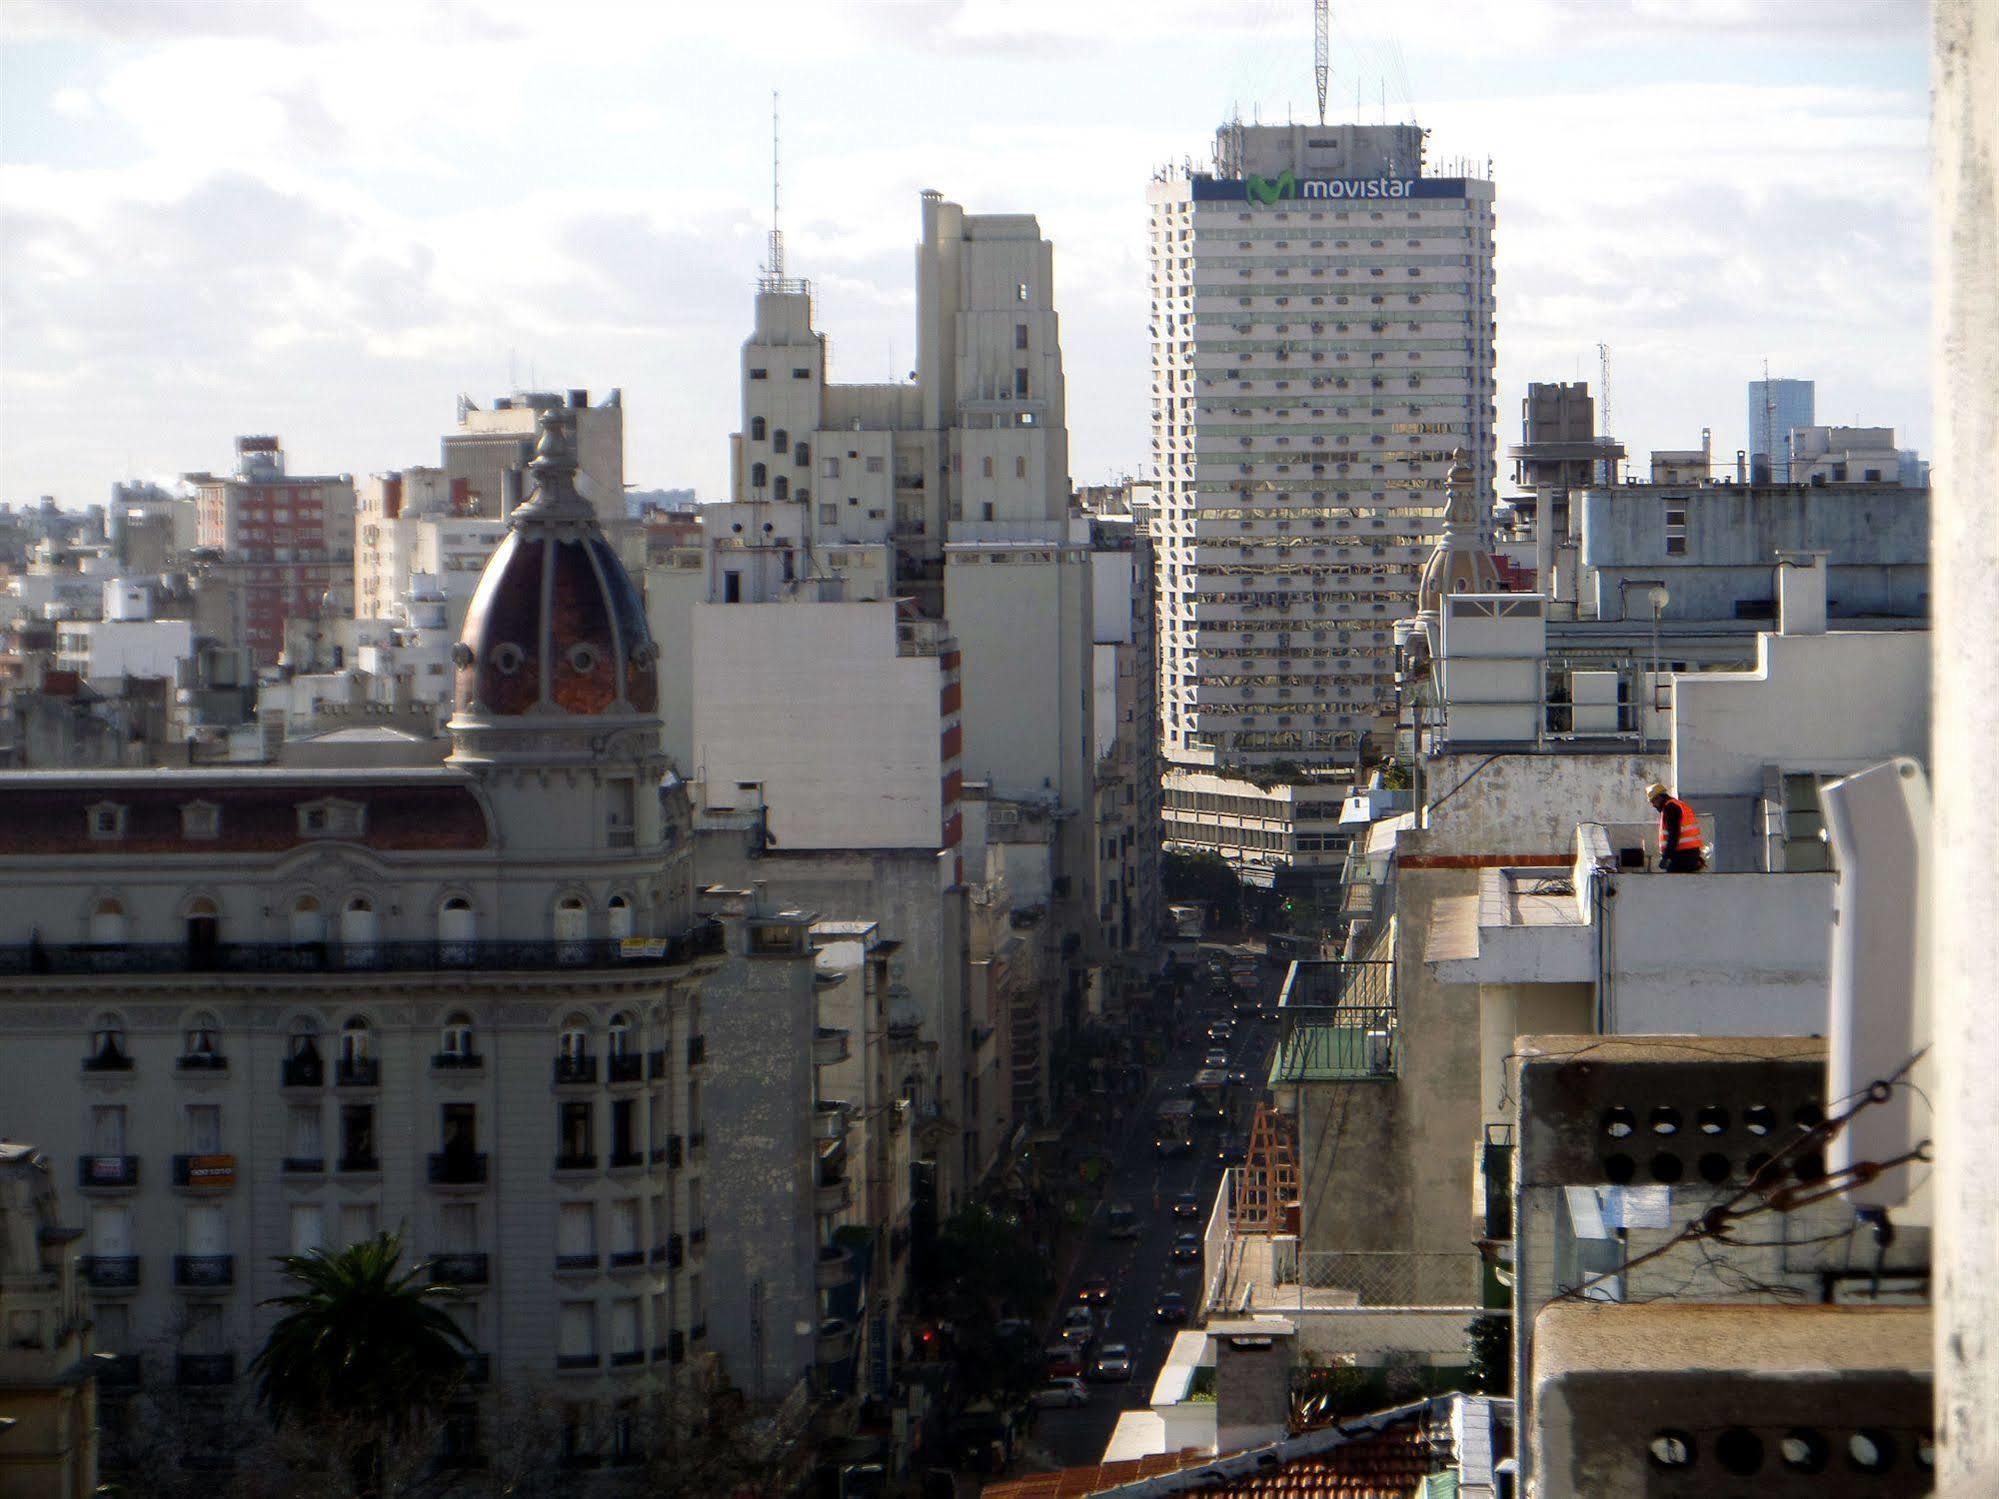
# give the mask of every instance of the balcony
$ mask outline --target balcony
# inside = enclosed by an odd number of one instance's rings
[[[594,1352],[584,1353],[558,1354],[555,1361],[558,1372],[572,1372],[597,1369],[600,1365],[600,1356]]]
[[[821,1322],[817,1340],[817,1357],[819,1362],[827,1364],[842,1362],[852,1357],[855,1350],[854,1330],[851,1324],[843,1320],[835,1318]]]
[[[814,1103],[813,1139],[823,1142],[837,1141],[845,1137],[848,1123],[846,1102],[838,1101],[822,1101]]]
[[[448,1151],[430,1154],[428,1158],[428,1181],[434,1185],[483,1185],[488,1181],[489,1157],[485,1152]]]
[[[337,1087],[375,1088],[380,1086],[381,1067],[379,1059],[362,1057],[340,1059],[336,1061],[334,1082]]]
[[[687,1064],[690,1068],[704,1065],[707,1059],[706,1052],[705,1035],[693,1035],[688,1038],[686,1045]]]
[[[724,953],[722,926],[704,922],[674,937],[628,942],[618,939],[543,941],[440,941],[341,943],[226,943],[192,953],[185,942],[116,945],[21,943],[0,946],[0,975],[92,976],[109,974],[264,973],[339,971],[390,972],[535,971],[583,967],[620,968],[682,966]]]
[[[281,1159],[280,1166],[281,1173],[285,1175],[297,1175],[322,1174],[325,1170],[325,1159],[321,1157],[286,1157]]]
[[[177,1287],[193,1289],[232,1287],[234,1281],[233,1254],[186,1255],[174,1255],[174,1282]]]
[[[851,1202],[851,1186],[844,1176],[821,1180],[815,1189],[815,1212],[821,1215],[833,1215],[845,1210]]]
[[[226,1191],[236,1184],[236,1163],[233,1155],[217,1154],[178,1154],[171,1158],[171,1182],[174,1187],[196,1191]]]
[[[608,1079],[612,1084],[637,1083],[644,1079],[644,1059],[642,1054],[635,1052],[613,1053],[608,1059]]]
[[[642,1248],[611,1252],[608,1257],[608,1267],[613,1270],[636,1268],[644,1266],[647,1256]]]
[[[554,1170],[565,1172],[594,1171],[598,1166],[598,1156],[593,1152],[566,1152],[557,1155],[554,1162]]]
[[[340,1158],[337,1168],[340,1173],[349,1174],[378,1174],[381,1169],[379,1157],[371,1153],[364,1155],[345,1155]]]
[[[556,1272],[564,1273],[593,1272],[600,1268],[601,1256],[595,1251],[566,1254],[558,1254],[555,1263]]]
[[[1295,962],[1288,973],[1278,1004],[1283,1030],[1269,1079],[1273,1085],[1353,1081],[1391,1081],[1400,1074],[1400,1041],[1392,962],[1382,961]]]
[[[127,1390],[139,1388],[144,1382],[142,1356],[135,1354],[100,1353],[93,1355],[99,1388]]]
[[[80,1157],[78,1179],[80,1188],[86,1190],[123,1189],[137,1187],[139,1175],[139,1158],[134,1155],[92,1155]]]
[[[431,1064],[433,1071],[448,1071],[467,1072],[483,1070],[485,1059],[480,1053],[441,1052],[432,1055]]]
[[[119,1072],[132,1070],[133,1062],[129,1055],[108,1048],[83,1060],[82,1067],[85,1072]]]
[[[85,1280],[92,1289],[99,1292],[136,1289],[140,1285],[141,1271],[141,1258],[134,1255],[113,1256],[89,1255],[83,1257],[82,1268]]]
[[[201,1073],[225,1073],[228,1069],[227,1056],[206,1052],[185,1054],[177,1058],[175,1064],[177,1071]]]
[[[214,1353],[200,1354],[180,1353],[176,1359],[176,1377],[179,1385],[206,1387],[225,1386],[233,1383],[235,1376],[234,1353]]]
[[[825,1245],[820,1247],[817,1254],[816,1285],[819,1290],[831,1290],[845,1284],[853,1277],[855,1264],[853,1255],[849,1250],[837,1245]]]
[[[430,1283],[437,1285],[466,1286],[483,1286],[489,1284],[490,1274],[489,1255],[483,1252],[457,1252],[434,1256],[428,1261],[427,1270]]]
[[[595,1085],[597,1078],[597,1062],[595,1056],[558,1056],[553,1060],[552,1069],[553,1084],[557,1086]]]
[[[813,1065],[818,1066],[830,1066],[846,1061],[850,1054],[849,1033],[843,1029],[819,1028],[815,1030],[813,1045]]]
[[[324,1062],[318,1055],[299,1055],[285,1058],[281,1064],[281,1086],[285,1088],[317,1088],[324,1084]]]

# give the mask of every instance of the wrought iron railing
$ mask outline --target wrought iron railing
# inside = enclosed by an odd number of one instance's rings
[[[138,1256],[128,1255],[118,1256],[90,1255],[83,1257],[82,1267],[86,1281],[94,1289],[131,1289],[140,1286],[141,1261]]]
[[[217,1386],[232,1383],[235,1377],[234,1353],[182,1353],[177,1356],[177,1379],[180,1384],[191,1386]]]
[[[135,1155],[88,1155],[79,1158],[78,1182],[81,1188],[127,1188],[138,1186],[139,1158]]]
[[[484,1184],[488,1179],[488,1154],[483,1152],[446,1151],[429,1155],[428,1163],[428,1179],[430,1183],[444,1185],[463,1185]]]
[[[207,1255],[175,1255],[174,1260],[174,1277],[176,1286],[195,1288],[232,1286],[234,1279],[233,1254],[211,1254]]]
[[[434,1284],[463,1286],[488,1284],[490,1275],[490,1263],[488,1254],[483,1252],[460,1252],[432,1256],[427,1265],[428,1279]]]
[[[501,971],[594,967],[671,966],[723,953],[723,930],[719,923],[704,923],[676,936],[649,941],[618,939],[526,941],[381,941],[362,943],[225,943],[195,953],[184,943],[56,944],[37,942],[0,946],[0,975],[30,974],[71,975],[206,972],[391,972],[465,969]]]

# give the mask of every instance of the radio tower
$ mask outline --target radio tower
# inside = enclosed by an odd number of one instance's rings
[[[766,277],[767,290],[784,291],[784,251],[779,216],[779,94],[773,89],[772,100],[772,150],[771,225],[768,238]]]
[[[1314,68],[1319,124],[1325,125],[1329,77],[1329,0],[1315,0],[1315,63]]]

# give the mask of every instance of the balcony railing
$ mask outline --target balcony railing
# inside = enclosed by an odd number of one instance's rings
[[[488,1179],[488,1155],[483,1152],[446,1151],[431,1154],[428,1159],[428,1181],[433,1184],[455,1185],[484,1184]]]
[[[176,1366],[178,1384],[186,1386],[220,1386],[232,1383],[235,1377],[234,1353],[220,1353],[198,1354],[182,1353],[177,1355]]]
[[[135,1289],[140,1285],[141,1261],[138,1256],[129,1255],[117,1256],[91,1255],[83,1257],[82,1267],[86,1281],[95,1290]]]
[[[283,1157],[280,1164],[281,1173],[288,1175],[314,1174],[323,1173],[325,1169],[325,1157]]]
[[[566,1152],[556,1155],[554,1166],[557,1171],[584,1171],[598,1169],[598,1156],[593,1152]]]
[[[721,924],[705,922],[679,935],[664,938],[527,941],[421,941],[353,943],[228,943],[193,953],[185,942],[113,945],[22,943],[0,946],[0,975],[71,975],[209,972],[306,972],[329,971],[415,972],[460,970],[509,971],[588,967],[673,966],[724,953]]]
[[[485,1285],[489,1283],[490,1270],[489,1255],[483,1252],[462,1252],[442,1254],[432,1257],[427,1266],[429,1280],[433,1284],[460,1286]]]
[[[597,1062],[594,1056],[558,1056],[552,1061],[553,1082],[558,1085],[584,1085],[595,1084],[597,1077]]]
[[[614,1150],[609,1153],[609,1166],[613,1169],[621,1169],[637,1167],[646,1164],[646,1154],[639,1150]]]
[[[176,1187],[208,1191],[225,1190],[235,1185],[235,1159],[232,1155],[210,1154],[177,1154],[171,1158],[171,1183]]]
[[[320,1087],[324,1082],[324,1061],[318,1055],[286,1057],[281,1064],[281,1086],[291,1088]]]
[[[175,1064],[177,1070],[187,1072],[226,1072],[228,1068],[227,1056],[204,1052],[185,1054],[178,1057]]]
[[[593,1252],[584,1253],[558,1254],[555,1263],[556,1271],[563,1272],[595,1271],[599,1266],[601,1261],[599,1253]]]
[[[592,1353],[557,1354],[555,1367],[560,1371],[585,1370],[598,1368],[601,1360],[598,1354]]]
[[[449,1052],[434,1053],[430,1062],[434,1070],[448,1070],[470,1071],[482,1069],[485,1061],[483,1055],[475,1053]]]
[[[188,1288],[228,1287],[234,1284],[233,1254],[209,1254],[205,1255],[175,1255],[174,1260],[174,1278],[176,1286]]]
[[[364,1174],[377,1173],[381,1170],[379,1157],[371,1153],[364,1155],[343,1155],[338,1162],[338,1171],[342,1173]]]
[[[121,1052],[106,1050],[85,1058],[82,1064],[83,1070],[91,1072],[102,1071],[128,1071],[132,1069],[133,1062],[130,1056]]]
[[[614,1351],[610,1356],[610,1364],[614,1367],[628,1367],[642,1364],[645,1359],[644,1349],[632,1349],[630,1350]]]
[[[643,1266],[646,1261],[646,1252],[640,1248],[631,1250],[613,1251],[608,1256],[608,1265],[612,1270],[632,1268]]]
[[[1386,961],[1301,961],[1291,964],[1279,999],[1279,1016],[1284,1025],[1270,1077],[1273,1084],[1394,1079],[1400,1072],[1400,1030],[1394,988],[1394,964]]]
[[[79,1158],[78,1187],[88,1189],[129,1188],[138,1186],[139,1158],[134,1155],[87,1155]]]
[[[635,1052],[613,1053],[608,1058],[608,1078],[611,1083],[634,1083],[644,1080],[644,1059],[642,1054]]]
[[[379,1059],[367,1057],[339,1058],[335,1065],[335,1085],[343,1087],[376,1087],[380,1086],[381,1066]]]

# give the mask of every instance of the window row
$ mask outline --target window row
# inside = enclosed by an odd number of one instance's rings
[[[363,895],[352,896],[336,908],[327,906],[314,894],[295,896],[286,913],[288,940],[299,947],[336,941],[347,948],[368,948],[382,940],[376,899]],[[200,896],[189,899],[182,908],[183,936],[191,955],[213,952],[220,940],[221,911],[215,899]],[[87,920],[87,940],[91,945],[118,946],[130,941],[130,924],[125,902],[107,894],[92,901]],[[452,895],[437,905],[434,918],[435,937],[440,944],[471,943],[478,940],[478,916],[469,898]],[[556,942],[589,940],[593,923],[590,905],[579,895],[560,896],[550,910],[551,932]],[[602,911],[603,935],[615,941],[635,936],[636,901],[623,893],[611,896]]]

